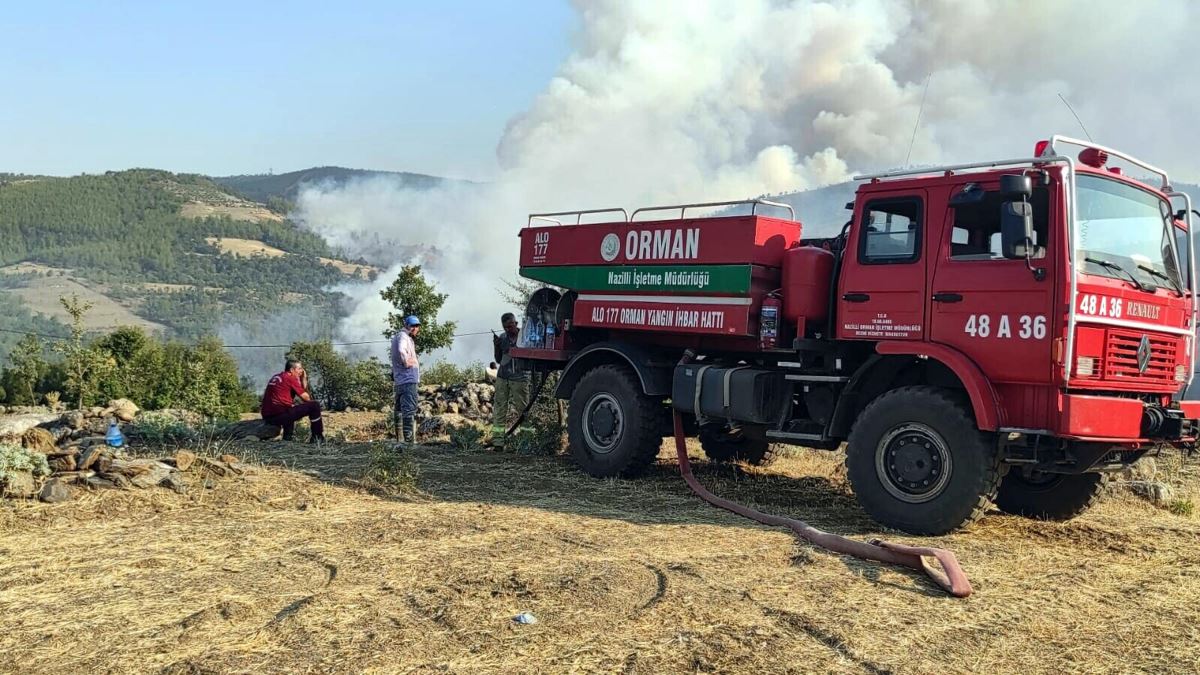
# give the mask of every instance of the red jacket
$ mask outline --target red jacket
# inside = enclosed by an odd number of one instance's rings
[[[264,418],[271,417],[283,413],[293,407],[293,397],[301,396],[305,391],[298,377],[292,373],[285,371],[271,377],[268,383],[262,399],[260,410]]]

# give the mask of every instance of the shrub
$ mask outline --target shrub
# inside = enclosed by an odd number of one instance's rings
[[[37,477],[49,475],[50,471],[46,456],[41,453],[11,444],[0,444],[0,483],[4,483],[15,473],[28,471]]]
[[[483,382],[486,378],[486,370],[482,363],[475,362],[462,367],[444,360],[439,360],[429,367],[422,370],[421,375],[422,384],[439,385],[447,385],[471,382]]]
[[[1186,517],[1190,517],[1194,514],[1195,506],[1191,500],[1187,499],[1176,499],[1167,504],[1167,509],[1173,514]]]
[[[455,447],[462,450],[472,450],[481,448],[485,433],[480,428],[472,424],[465,424],[452,427],[449,431],[449,436],[451,444]]]
[[[544,455],[556,455],[562,450],[565,428],[560,413],[560,401],[552,395],[557,383],[558,374],[551,374],[540,393],[521,426],[505,443],[505,449],[521,454]],[[530,384],[537,385],[536,375],[535,381]]]
[[[329,341],[313,342],[297,342],[292,345],[288,356],[302,361],[310,377],[310,387],[315,398],[327,410],[342,410],[348,407],[375,409],[388,405],[392,398],[392,388],[388,366],[377,359],[372,358],[352,363],[344,356],[336,352]]]
[[[415,491],[417,480],[419,476],[419,469],[408,456],[384,443],[373,443],[370,449],[365,477],[368,481],[384,487],[407,492]]]
[[[138,416],[133,426],[133,434],[146,442],[158,444],[196,440],[200,434],[173,415],[150,411],[142,413]]]

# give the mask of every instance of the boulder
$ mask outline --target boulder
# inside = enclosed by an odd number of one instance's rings
[[[219,477],[225,477],[233,475],[234,471],[227,465],[223,462],[205,457],[198,457],[196,465],[204,474]]]
[[[174,459],[176,468],[180,471],[188,471],[196,461],[197,456],[192,452],[185,450],[180,450],[175,453]]]
[[[45,428],[37,427],[26,430],[21,437],[21,444],[24,448],[45,454],[54,452],[56,449],[55,439],[53,434]]]
[[[48,503],[58,503],[68,501],[71,497],[71,492],[69,486],[62,480],[57,478],[53,478],[44,484],[38,496],[41,501]]]
[[[228,438],[236,440],[241,439],[256,438],[260,440],[269,440],[278,437],[282,432],[282,428],[278,426],[269,424],[260,419],[250,419],[233,424],[224,431],[223,435]]]
[[[83,428],[85,420],[85,413],[79,410],[65,412],[59,420],[67,427],[72,430],[79,430]]]
[[[1130,490],[1136,495],[1158,506],[1165,506],[1173,499],[1173,493],[1169,485],[1165,483],[1154,481],[1132,481],[1126,484]]]
[[[178,494],[186,494],[187,490],[187,485],[182,479],[177,471],[172,471],[162,480],[161,485],[170,489]]]
[[[62,455],[49,458],[48,461],[51,470],[57,473],[62,472],[71,472],[77,470],[77,465],[76,456],[72,454]]]
[[[77,462],[77,468],[82,471],[91,469],[98,461],[107,447],[103,445],[90,445],[82,454],[80,458]]]
[[[17,498],[29,498],[34,497],[37,493],[36,483],[32,472],[26,471],[13,471],[7,473],[7,477],[5,478],[2,491],[5,496]]]
[[[108,406],[103,413],[105,415],[113,415],[118,419],[125,422],[132,422],[140,410],[133,402],[126,399],[117,399],[108,401]]]
[[[221,462],[228,464],[232,464],[237,463],[240,461],[238,457],[234,455],[230,454],[224,454],[219,457]]]
[[[1121,479],[1127,481],[1153,481],[1157,475],[1157,466],[1155,458],[1151,457],[1143,457],[1143,458],[1121,470],[1120,475]]]
[[[24,413],[0,417],[0,439],[8,439],[12,440],[19,439],[27,430],[58,420],[58,415],[47,413]]]

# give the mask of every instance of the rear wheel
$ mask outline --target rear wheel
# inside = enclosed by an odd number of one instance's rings
[[[1000,478],[1000,463],[993,436],[977,429],[971,412],[948,390],[926,386],[915,386],[893,390],[878,397],[861,413],[849,438],[846,463],[849,480],[859,502],[867,513],[881,524],[914,534],[927,535],[945,534],[980,517],[991,498],[995,495]]]
[[[655,460],[662,442],[661,423],[662,403],[643,394],[636,376],[628,368],[606,365],[597,367],[583,375],[571,395],[568,414],[568,434],[571,454],[576,463],[594,477],[632,476],[642,472]]]
[[[757,466],[767,466],[777,458],[777,446],[765,440],[748,437],[738,428],[733,428],[723,424],[706,424],[699,429],[698,438],[707,457],[712,461],[722,463],[740,461]]]
[[[1107,481],[1107,474],[1091,473],[1068,475],[1013,468],[1003,479],[995,500],[997,506],[1003,512],[1035,519],[1061,521],[1071,519],[1082,514],[1099,500]]]

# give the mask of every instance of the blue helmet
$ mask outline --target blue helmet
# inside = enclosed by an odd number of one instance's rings
[[[405,319],[404,323],[405,327],[410,328],[416,326],[420,326],[421,323],[418,317],[414,315],[410,315]]]

